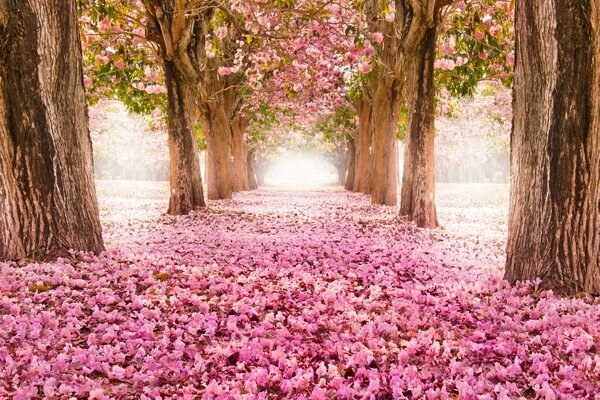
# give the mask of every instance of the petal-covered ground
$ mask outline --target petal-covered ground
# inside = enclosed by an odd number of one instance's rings
[[[98,182],[107,251],[99,256],[80,254],[48,264],[0,264],[0,398],[179,399],[595,399],[600,391],[600,302],[589,299],[563,299],[535,289],[535,285],[511,287],[501,280],[506,229],[507,186],[497,185],[440,185],[438,214],[445,228],[426,232],[398,219],[393,208],[371,206],[367,197],[331,188],[309,191],[263,190],[239,194],[232,201],[212,202],[209,209],[184,217],[161,216],[168,193],[165,184]]]

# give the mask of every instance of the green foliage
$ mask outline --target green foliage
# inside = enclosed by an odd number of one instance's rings
[[[481,85],[481,94],[485,97],[490,97],[495,96],[498,92],[498,90],[493,86],[489,84],[485,84],[485,83]]]
[[[131,112],[149,114],[166,108],[166,96],[163,85],[162,76],[158,67],[159,63],[153,47],[145,40],[142,20],[144,16],[142,10],[137,9],[132,2],[121,0],[78,0],[79,5],[84,60],[84,68],[87,98],[89,103],[93,104],[103,98],[115,98],[121,100]]]
[[[514,8],[508,2],[500,2],[493,0],[464,1],[464,10],[457,10],[448,16],[445,27],[445,31],[440,36],[440,44],[453,42],[453,51],[449,58],[457,60],[460,58],[468,61],[449,69],[436,69],[436,81],[438,85],[445,87],[452,96],[473,96],[479,82],[483,80],[498,80],[508,87],[512,85],[512,64],[507,62],[508,57],[512,53],[514,40],[513,17]],[[443,53],[438,55],[439,60],[445,57]],[[505,3],[500,7],[498,3]],[[443,45],[439,48],[444,49]]]
[[[196,136],[196,140],[198,148],[201,151],[206,151],[207,149],[207,143],[206,136],[202,130],[202,128],[200,124],[196,124],[195,130]]]
[[[322,141],[326,151],[333,151],[345,142],[347,136],[352,136],[354,131],[356,128],[356,113],[354,108],[347,106],[337,107],[336,110],[316,125],[314,131],[322,136]]]
[[[399,114],[398,121],[396,128],[396,136],[397,140],[404,141],[408,130],[408,107],[405,105],[403,105],[400,110]]]

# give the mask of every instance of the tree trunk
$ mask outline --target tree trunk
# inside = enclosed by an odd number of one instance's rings
[[[356,152],[355,139],[351,137],[347,137],[347,147],[348,151],[347,160],[347,173],[345,185],[345,190],[353,190],[355,185],[356,171]],[[355,132],[355,136],[357,135]]]
[[[336,164],[337,173],[338,177],[338,184],[342,186],[344,186],[346,182],[347,165],[346,161],[343,161]]]
[[[373,181],[372,176],[373,178],[374,164],[374,143],[373,124],[372,118],[370,121],[370,135],[369,150],[370,148],[368,159],[368,169],[365,175],[365,180],[363,193],[369,195],[371,194],[372,187]]]
[[[258,188],[255,169],[255,150],[249,150],[247,153],[247,166],[248,178],[249,188],[250,190],[254,190]]]
[[[373,164],[371,180],[371,194],[372,204],[397,205],[397,152],[396,127],[400,94],[397,87],[398,83],[394,79],[384,76],[379,76],[373,100],[373,117],[372,121],[373,127]]]
[[[244,141],[244,133],[247,126],[247,121],[244,117],[238,116],[234,121],[231,128],[232,134],[231,150],[232,152],[232,187],[233,191],[244,191],[250,189],[248,177],[247,154],[246,145]]]
[[[230,168],[231,164],[231,159],[230,144],[231,132],[228,115],[222,102],[214,102],[208,104],[203,107],[203,129],[206,135],[207,141],[207,174],[208,198],[212,200],[232,198],[232,181]]]
[[[196,116],[196,84],[192,81],[187,80],[180,72],[175,64],[168,60],[164,59],[165,82],[168,94],[168,134],[170,165],[170,197],[168,213],[172,215],[184,215],[197,208],[205,206],[195,130]]]
[[[256,177],[257,185],[258,186],[264,186],[264,178],[266,170],[267,164],[266,166],[266,161],[264,158],[260,157],[257,160],[255,157],[254,168]]]
[[[81,50],[75,0],[60,2],[48,0],[20,0],[14,7],[7,1],[0,2],[0,259],[5,260],[25,258],[45,259],[66,255],[69,249],[98,252],[104,250],[93,173],[92,149],[88,126],[88,118],[83,85]]]
[[[437,227],[438,223],[435,202],[435,166],[434,151],[435,129],[435,105],[434,64],[436,53],[437,23],[438,19],[436,18],[434,26],[428,28],[414,53],[407,55],[408,103],[409,119],[406,140],[401,197],[400,215],[407,216],[420,227],[431,228]]]
[[[370,158],[371,136],[372,107],[370,101],[367,99],[362,99],[359,108],[359,123],[355,145],[356,159],[354,183],[352,190],[357,192],[370,193],[369,187],[370,177]]]
[[[600,293],[600,8],[595,0],[542,0],[538,2],[518,1],[516,13],[516,65],[514,91],[514,121],[511,142],[511,171],[512,177],[506,271],[505,278],[512,282],[541,279],[541,288],[571,294],[585,291],[596,295]]]

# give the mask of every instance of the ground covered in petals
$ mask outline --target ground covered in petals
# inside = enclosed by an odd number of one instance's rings
[[[600,301],[591,299],[563,299],[535,290],[535,285],[511,287],[501,280],[506,229],[507,187],[502,185],[440,185],[438,213],[444,228],[425,232],[397,218],[394,208],[371,206],[367,197],[331,188],[304,192],[269,189],[235,195],[232,201],[211,202],[209,210],[182,217],[163,216],[168,192],[165,185],[124,182],[98,182],[107,251],[101,255],[77,254],[49,264],[0,263],[0,398],[181,399],[595,399],[600,391]]]

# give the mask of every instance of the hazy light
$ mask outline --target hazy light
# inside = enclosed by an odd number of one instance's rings
[[[268,185],[294,187],[303,187],[320,186],[330,184],[335,184],[337,180],[337,173],[335,167],[323,157],[315,154],[305,153],[286,153],[281,155],[270,164],[265,175],[265,183]]]

